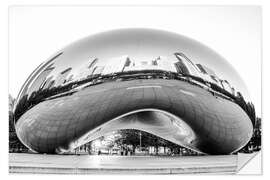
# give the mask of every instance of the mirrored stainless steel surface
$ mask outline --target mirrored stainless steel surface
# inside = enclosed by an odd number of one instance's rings
[[[14,122],[19,139],[28,147],[34,151],[42,153],[60,153],[68,151],[92,140],[114,129],[137,129],[149,132],[183,146],[208,154],[228,154],[236,151],[245,145],[251,137],[255,118],[255,109],[249,97],[246,86],[238,74],[228,62],[214,51],[199,42],[177,34],[158,30],[146,29],[121,29],[102,33],[87,37],[71,44],[58,52],[38,67],[28,78],[19,93],[16,104]]]

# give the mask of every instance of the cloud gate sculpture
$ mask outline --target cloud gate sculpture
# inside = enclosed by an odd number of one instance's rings
[[[36,152],[53,154],[66,152],[95,139],[111,131],[123,129],[136,129],[148,132],[195,151],[207,154],[229,154],[235,152],[247,144],[252,135],[255,116],[255,109],[251,102],[245,85],[237,73],[229,63],[211,49],[196,41],[180,35],[164,31],[147,29],[122,29],[97,34],[80,40],[59,51],[49,59],[36,68],[25,82],[18,95],[14,112],[14,121],[17,134],[21,142],[30,149]]]

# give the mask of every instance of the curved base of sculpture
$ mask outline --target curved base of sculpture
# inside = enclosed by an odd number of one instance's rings
[[[36,105],[23,114],[16,123],[16,129],[18,136],[23,143],[32,150],[41,153],[60,153],[71,150],[105,134],[112,131],[122,129],[135,129],[142,130],[161,137],[172,142],[205,154],[229,154],[235,152],[246,144],[252,136],[253,127],[249,118],[239,105],[221,96],[216,95],[200,87],[196,86],[184,81],[159,79],[145,79],[143,80],[134,80],[100,84],[90,88],[85,86],[78,90],[62,95],[52,97]]]

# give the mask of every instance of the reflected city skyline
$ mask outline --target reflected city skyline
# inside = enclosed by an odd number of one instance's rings
[[[95,58],[80,67],[79,70],[74,72],[71,67],[70,67],[55,75],[51,74],[55,67],[53,61],[58,57],[55,57],[43,66],[45,69],[38,74],[36,79],[25,88],[23,94],[29,97],[29,94],[40,92],[44,90],[48,90],[52,88],[69,87],[64,89],[63,93],[79,86],[86,81],[93,81],[93,79],[99,82],[120,79],[122,80],[127,79],[128,75],[134,75],[134,78],[139,77],[147,79],[158,78],[156,75],[160,75],[160,78],[184,80],[186,78],[191,78],[187,80],[195,83],[203,88],[209,88],[214,91],[223,95],[227,98],[231,98],[233,100],[237,98],[243,98],[243,95],[232,86],[228,81],[217,76],[214,70],[202,64],[195,64],[186,56],[182,53],[177,52],[169,58],[159,56],[154,59],[136,60],[126,55],[119,57],[115,57],[111,59],[111,63],[104,66],[100,65],[98,58]],[[90,84],[95,86],[95,83]],[[171,75],[166,75],[166,73]]]

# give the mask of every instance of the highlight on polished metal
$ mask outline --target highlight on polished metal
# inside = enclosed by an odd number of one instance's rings
[[[122,129],[136,129],[148,132],[195,151],[207,154],[229,154],[235,152],[247,144],[252,135],[255,118],[255,109],[249,98],[246,86],[231,65],[219,55],[209,48],[199,42],[177,34],[164,31],[148,29],[122,29],[97,34],[75,42],[59,51],[49,59],[36,68],[26,81],[19,93],[14,111],[15,115],[14,121],[17,134],[22,143],[32,150],[39,153],[64,153],[93,140],[109,132]]]

